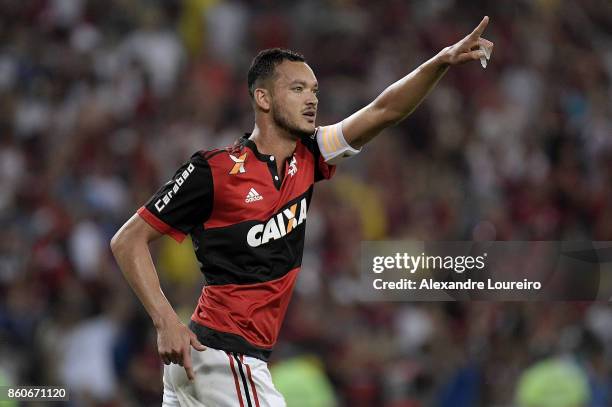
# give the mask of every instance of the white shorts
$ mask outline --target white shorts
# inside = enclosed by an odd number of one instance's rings
[[[177,364],[165,365],[163,379],[163,407],[193,407],[197,406],[234,407],[286,407],[283,396],[275,388],[266,362],[256,358],[209,348],[201,352],[191,348],[191,355],[193,368],[195,375],[195,380],[190,382],[183,367]]]

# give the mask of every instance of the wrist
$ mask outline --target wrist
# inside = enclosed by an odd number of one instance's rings
[[[423,72],[428,72],[428,74],[438,79],[445,74],[448,69],[451,65],[448,51],[446,49],[441,51],[437,54],[421,65],[418,69]]]
[[[156,329],[163,329],[171,325],[177,324],[181,322],[175,312],[171,310],[152,316],[151,315],[152,322]]]
[[[446,47],[438,52],[434,57],[429,60],[436,68],[441,69],[446,69],[451,65],[450,50],[451,47]]]

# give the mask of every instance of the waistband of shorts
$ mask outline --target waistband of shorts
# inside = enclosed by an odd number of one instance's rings
[[[204,345],[213,348],[229,352],[235,352],[259,359],[265,362],[269,360],[272,350],[257,347],[251,344],[245,339],[238,335],[230,333],[220,332],[195,322],[191,319],[189,326],[191,330],[195,333],[199,341]]]

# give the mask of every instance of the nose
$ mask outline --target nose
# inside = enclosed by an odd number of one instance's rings
[[[316,109],[316,108],[318,104],[318,99],[315,93],[311,93],[306,102],[307,106]]]

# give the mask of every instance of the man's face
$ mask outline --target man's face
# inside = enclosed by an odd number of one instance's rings
[[[289,61],[285,60],[276,67],[272,85],[272,117],[277,125],[292,134],[302,136],[311,136],[315,129],[315,123],[318,101],[317,97],[318,85],[316,78],[312,70],[306,63]]]

